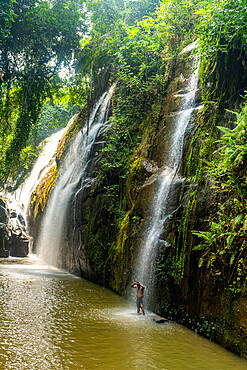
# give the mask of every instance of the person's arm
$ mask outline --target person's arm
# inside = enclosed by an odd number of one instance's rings
[[[132,289],[133,288],[136,288],[137,287],[136,283],[135,283],[131,284]]]

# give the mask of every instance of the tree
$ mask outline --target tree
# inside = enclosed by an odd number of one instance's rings
[[[83,5],[80,1],[62,0],[55,0],[51,2],[46,0],[5,0],[5,6],[0,8],[1,19],[0,24],[0,45],[1,49],[0,56],[0,108],[1,118],[0,145],[1,155],[4,159],[1,176],[4,180],[9,174],[14,162],[18,160],[21,150],[25,147],[32,128],[36,125],[37,120],[44,102],[58,86],[59,79],[58,72],[62,65],[69,66],[79,50],[79,42],[82,34],[86,29],[85,24],[86,14]]]

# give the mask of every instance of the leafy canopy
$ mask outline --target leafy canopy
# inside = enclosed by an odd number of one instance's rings
[[[0,105],[1,123],[0,138],[1,142],[0,155],[3,159],[1,176],[3,180],[7,177],[14,163],[19,157],[20,152],[25,146],[29,137],[31,130],[35,126],[43,104],[46,99],[52,95],[53,91],[58,90],[58,71],[62,65],[69,66],[79,49],[79,43],[81,35],[85,30],[85,11],[83,5],[80,1],[62,0],[55,0],[51,2],[46,0],[5,0],[4,6],[0,6],[1,21],[0,26]]]

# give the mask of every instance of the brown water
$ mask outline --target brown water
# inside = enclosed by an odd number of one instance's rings
[[[0,369],[35,369],[39,370],[72,369],[167,369],[171,370],[184,369],[208,369],[218,370],[247,369],[247,362],[240,359],[227,351],[187,329],[174,323],[156,324],[150,320],[149,315],[140,316],[135,313],[135,305],[127,302],[117,295],[108,290],[64,272],[50,268],[31,258],[19,259],[0,260],[0,318],[1,322],[0,331]]]

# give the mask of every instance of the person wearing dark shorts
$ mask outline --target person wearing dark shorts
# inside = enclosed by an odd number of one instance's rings
[[[131,284],[131,287],[137,289],[137,312],[139,315],[141,307],[143,315],[145,315],[145,313],[143,303],[143,298],[145,286],[141,285],[139,281],[134,282],[136,283]]]

